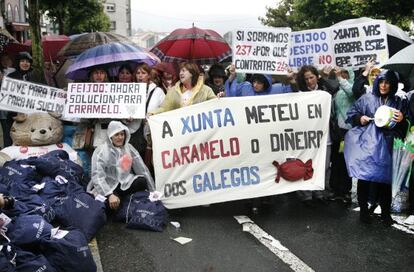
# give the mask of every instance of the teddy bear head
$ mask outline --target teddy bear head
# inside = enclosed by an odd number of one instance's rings
[[[21,146],[40,146],[54,144],[61,142],[63,134],[63,126],[61,121],[51,113],[35,113],[27,115],[19,113],[14,119],[15,120],[12,126],[10,134],[14,145]]]

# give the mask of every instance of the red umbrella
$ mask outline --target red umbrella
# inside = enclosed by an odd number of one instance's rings
[[[192,61],[199,64],[211,64],[219,62],[231,56],[231,48],[223,38],[215,31],[207,29],[202,29],[195,27],[187,29],[177,29],[172,32],[166,37],[156,44],[150,51],[157,55],[163,62],[173,62]]]
[[[50,60],[55,61],[59,59],[57,55],[61,48],[70,41],[69,37],[65,35],[45,35],[47,36],[42,36],[42,40],[43,56],[45,61],[49,61]],[[31,46],[31,40],[26,40],[25,45]]]
[[[18,43],[10,43],[5,46],[4,47],[3,53],[8,55],[14,61],[15,58],[18,53],[23,52],[31,52],[31,48],[30,46]]]

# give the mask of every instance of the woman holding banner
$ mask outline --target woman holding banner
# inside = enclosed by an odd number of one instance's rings
[[[232,64],[229,70],[230,74],[228,79],[225,84],[225,96],[229,97],[248,96],[261,95],[278,94],[292,92],[293,90],[291,85],[286,85],[279,83],[273,84],[271,75],[263,74],[254,74],[251,76],[249,81],[245,81],[239,84],[236,79],[236,73],[235,66]],[[293,73],[288,73],[287,80],[293,78]]]
[[[296,80],[298,85],[299,91],[304,92],[320,90],[322,91],[326,91],[333,95],[337,92],[339,88],[339,84],[337,80],[330,79],[326,79],[320,76],[318,70],[314,66],[310,65],[306,65],[301,67],[297,74]],[[327,197],[323,191],[298,191],[297,193],[299,198],[306,206],[313,207],[314,200],[320,203],[325,204],[325,198]],[[326,155],[325,174],[325,189],[329,187],[330,168],[331,146],[332,144],[331,137],[328,133],[327,151]],[[326,71],[327,75],[331,71]]]

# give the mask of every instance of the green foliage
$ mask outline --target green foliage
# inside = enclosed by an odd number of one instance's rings
[[[60,28],[59,33],[69,35],[77,33],[96,31],[108,31],[110,26],[110,18],[104,13],[102,4],[97,0],[41,0],[41,8],[43,12],[48,11],[48,17],[55,23],[59,24]]]
[[[289,26],[295,31],[299,30],[328,27],[336,23],[347,19],[363,17],[368,17],[378,19],[385,19],[390,23],[398,26],[407,31],[410,24],[414,17],[414,0],[408,0],[393,1],[385,0],[282,0],[277,7],[267,7],[267,11],[265,16],[259,18],[264,25],[279,27]]]

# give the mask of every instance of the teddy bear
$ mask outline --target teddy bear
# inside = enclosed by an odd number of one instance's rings
[[[78,162],[77,152],[66,143],[61,143],[63,132],[63,126],[59,116],[54,113],[36,113],[28,114],[18,113],[11,128],[10,135],[13,141],[13,145],[5,148],[0,151],[0,167],[7,161],[14,159],[25,159],[29,157],[43,155],[54,150],[64,150],[69,154],[69,158],[73,161]]]

